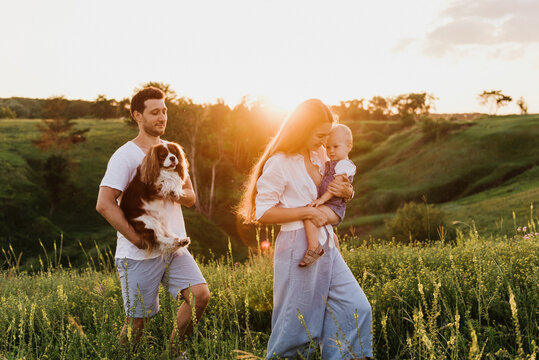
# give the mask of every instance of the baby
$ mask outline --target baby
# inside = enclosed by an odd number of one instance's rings
[[[356,170],[356,168],[352,161],[348,159],[348,155],[352,148],[353,139],[351,130],[346,125],[338,124],[332,128],[327,141],[327,154],[330,159],[325,165],[325,169],[323,177],[318,189],[318,199],[310,203],[309,206],[316,207],[325,213],[328,218],[330,224],[336,224],[341,222],[345,213],[346,204],[344,199],[335,197],[327,191],[328,184],[334,179],[343,179],[348,178],[351,183]],[[319,259],[325,253],[318,241],[320,229],[309,220],[305,220],[304,223],[308,245],[307,251],[299,266],[302,267],[309,266]]]

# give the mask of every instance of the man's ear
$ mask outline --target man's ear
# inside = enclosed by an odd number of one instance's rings
[[[133,117],[134,119],[137,123],[141,121],[142,114],[139,112],[135,110],[134,112],[133,110]]]

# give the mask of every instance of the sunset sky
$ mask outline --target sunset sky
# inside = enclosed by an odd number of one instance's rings
[[[1,22],[0,97],[22,96],[43,98],[62,94],[71,99],[95,99],[99,93],[118,99],[131,96],[134,88],[147,81],[168,82],[180,96],[187,96],[198,102],[212,102],[221,97],[232,106],[247,94],[252,99],[260,98],[287,110],[306,98],[317,97],[331,105],[348,99],[395,95],[411,92],[428,92],[438,97],[436,112],[487,112],[488,108],[478,104],[477,94],[485,90],[500,90],[516,99],[524,97],[531,113],[539,113],[539,0],[485,0],[463,1],[430,0],[326,1],[302,0],[129,1],[91,0],[19,0],[0,2]],[[519,109],[514,102],[501,112],[516,113]]]

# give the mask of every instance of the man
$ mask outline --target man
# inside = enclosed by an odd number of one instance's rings
[[[120,343],[125,343],[127,325],[131,324],[134,338],[138,340],[148,319],[159,311],[158,295],[159,281],[166,285],[170,293],[176,298],[179,292],[185,301],[180,307],[177,313],[177,321],[178,335],[173,330],[171,338],[171,349],[175,349],[175,339],[182,339],[192,331],[191,304],[195,307],[196,321],[200,319],[209,301],[210,295],[207,284],[191,254],[185,248],[164,259],[156,250],[147,256],[147,250],[141,249],[143,241],[127,221],[118,203],[120,196],[134,176],[138,166],[151,147],[161,142],[160,137],[164,134],[167,121],[167,109],[165,105],[165,94],[157,88],[147,87],[135,94],[131,101],[131,113],[139,128],[138,136],[120,147],[110,158],[106,172],[100,185],[96,209],[117,231],[116,264],[121,281],[126,320],[120,335]],[[181,205],[191,207],[196,200],[191,181],[188,177],[183,188],[184,194],[179,201],[173,203],[167,216],[170,220],[169,226],[181,238],[186,237]]]

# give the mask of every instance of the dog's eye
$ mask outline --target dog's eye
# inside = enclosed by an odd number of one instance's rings
[[[159,148],[161,149],[158,149],[157,153],[157,157],[162,160],[163,159],[167,157],[168,153],[169,152],[165,150],[167,149]]]

